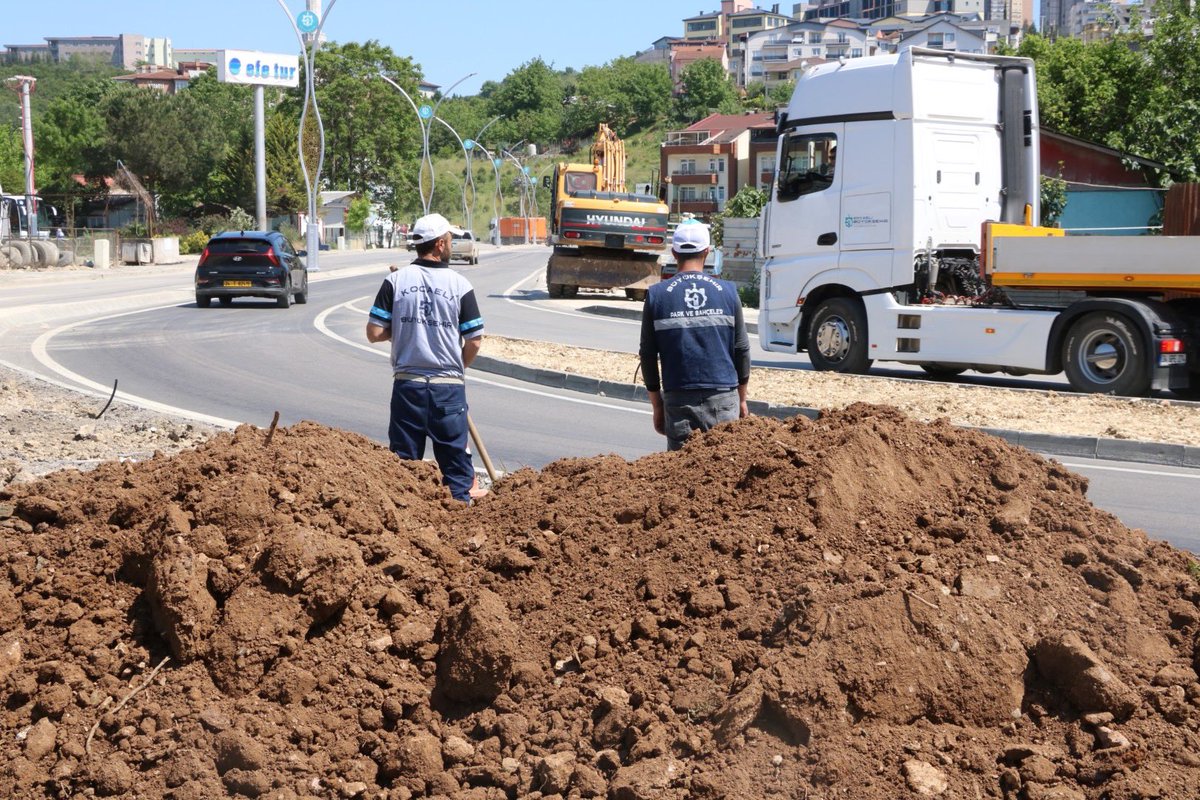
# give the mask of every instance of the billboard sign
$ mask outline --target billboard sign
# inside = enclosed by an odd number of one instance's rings
[[[299,71],[299,55],[288,55],[239,50],[221,50],[218,65],[218,80],[227,83],[284,87],[298,87]]]

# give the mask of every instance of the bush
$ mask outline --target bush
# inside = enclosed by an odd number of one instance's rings
[[[180,254],[198,254],[202,252],[210,237],[209,234],[201,230],[181,237],[180,242]]]

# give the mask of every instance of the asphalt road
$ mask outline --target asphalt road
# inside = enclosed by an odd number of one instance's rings
[[[241,298],[229,307],[196,308],[192,298],[190,267],[121,268],[103,273],[44,274],[0,284],[0,358],[10,364],[104,396],[118,379],[122,398],[167,411],[184,412],[226,425],[246,421],[265,427],[278,410],[283,424],[309,419],[385,441],[390,381],[386,345],[368,345],[363,334],[367,310],[391,259],[405,261],[411,257],[403,252],[371,251],[366,253],[322,254],[323,270],[313,274],[309,303],[284,310],[269,302]],[[631,459],[661,449],[664,441],[652,431],[648,405],[530,385],[473,370],[468,387],[471,413],[497,469],[538,468],[558,458],[612,453]],[[638,322],[622,317],[590,313],[584,308],[638,308],[617,296],[585,295],[574,301],[549,301],[537,283],[546,255],[545,248],[484,249],[479,266],[457,266],[475,285],[488,333],[630,352],[637,350]],[[1185,498],[1198,488],[1199,470],[1067,458],[1064,463],[1091,478],[1091,500],[1128,524],[1200,554],[1200,534]],[[755,364],[808,369],[805,357],[765,353],[755,344]],[[1053,382],[980,377],[973,380],[1016,386],[1057,388]],[[921,372],[900,367],[876,373],[917,378]]]

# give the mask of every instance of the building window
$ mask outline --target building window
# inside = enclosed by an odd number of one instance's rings
[[[706,20],[691,22],[687,23],[687,31],[690,33],[694,33],[710,31],[716,31],[717,27],[717,23],[715,19],[713,20]]]
[[[694,202],[696,199],[696,188],[692,186],[684,186],[679,188],[679,200],[682,202]]]
[[[696,168],[695,159],[681,159],[679,166],[679,174],[690,175],[695,174]]]
[[[723,173],[725,170],[725,163],[724,159],[716,158],[710,158],[709,163],[709,173]]]
[[[790,135],[784,144],[783,163],[778,179],[777,199],[782,202],[793,200],[803,195],[823,191],[831,186],[834,178],[837,140],[833,133]]]
[[[863,52],[862,48],[851,48],[850,55],[853,58],[858,58],[863,56]]]
[[[819,32],[809,32],[808,36],[808,40],[809,44],[817,44],[821,43],[822,39],[822,34]]]

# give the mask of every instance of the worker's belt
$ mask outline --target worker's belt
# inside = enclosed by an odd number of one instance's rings
[[[396,381],[421,381],[432,384],[465,384],[465,379],[457,376],[428,376],[403,372],[395,372],[393,376]]]

